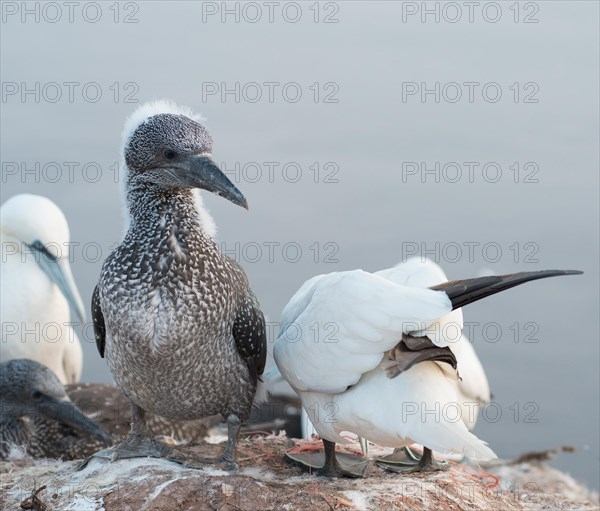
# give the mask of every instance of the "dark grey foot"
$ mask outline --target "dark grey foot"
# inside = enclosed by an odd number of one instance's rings
[[[362,457],[348,454],[335,452],[335,443],[323,440],[325,447],[324,452],[287,452],[284,457],[288,461],[296,465],[306,472],[324,477],[338,478],[342,477],[349,478],[364,478],[368,473],[372,465],[371,461]]]
[[[449,466],[447,463],[438,463],[435,459],[431,450],[427,448],[424,449],[423,455],[419,457],[409,448],[402,448],[387,456],[376,459],[376,464],[387,471],[404,474],[422,472],[431,472],[447,470]]]
[[[227,454],[229,453],[225,453],[220,457],[218,459],[216,465],[223,470],[230,472],[236,472],[239,470],[239,466],[236,460],[231,456]]]
[[[355,479],[362,478],[366,477],[366,473],[368,469],[368,466],[364,469],[358,464],[346,469],[345,469],[340,465],[333,467],[323,467],[319,469],[316,469],[313,473],[320,477],[335,478],[351,478]]]
[[[145,457],[150,457],[159,458],[168,457],[173,453],[174,449],[162,442],[152,439],[145,435],[129,435],[123,442],[112,447],[101,451],[93,455],[95,457],[106,458],[112,461],[119,459],[123,459]]]
[[[141,458],[148,457],[170,459],[176,455],[176,451],[171,447],[162,442],[152,439],[145,435],[137,434],[130,434],[124,441],[112,447],[100,451],[87,458],[78,468],[82,469],[88,464],[91,459],[95,458],[106,459],[112,462],[121,459]]]

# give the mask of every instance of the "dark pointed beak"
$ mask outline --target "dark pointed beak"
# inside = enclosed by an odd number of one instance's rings
[[[36,405],[36,411],[42,415],[48,418],[70,426],[82,432],[86,433],[108,445],[112,445],[112,437],[105,432],[94,422],[87,417],[83,413],[75,404],[68,400],[63,401],[44,395]]]
[[[203,155],[192,155],[175,164],[167,170],[171,177],[174,185],[189,188],[198,188],[206,190],[224,198],[235,204],[248,210],[248,204],[246,198],[226,176],[209,156]]]
[[[59,260],[52,254],[47,249],[41,241],[37,240],[28,246],[32,251],[36,261],[43,271],[45,272],[52,282],[56,284],[72,309],[82,324],[85,323],[85,316],[83,304],[72,275],[68,262]]]

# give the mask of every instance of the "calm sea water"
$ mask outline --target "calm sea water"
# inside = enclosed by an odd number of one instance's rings
[[[306,278],[318,273],[357,268],[376,270],[393,265],[408,255],[424,252],[444,266],[450,278],[546,268],[578,268],[585,276],[537,282],[472,305],[465,312],[472,338],[487,371],[497,403],[475,429],[502,457],[568,444],[578,448],[574,454],[560,455],[554,464],[598,489],[599,460],[598,294],[598,4],[594,2],[538,2],[517,8],[502,2],[500,11],[486,3],[472,12],[460,1],[457,8],[430,1],[423,23],[420,3],[378,2],[282,3],[271,12],[265,3],[230,4],[223,23],[221,2],[150,2],[92,5],[47,7],[31,1],[38,13],[21,16],[20,3],[4,2],[2,36],[2,201],[19,192],[45,194],[57,202],[69,219],[74,243],[73,270],[84,300],[88,303],[104,257],[122,233],[122,216],[118,167],[120,133],[123,121],[139,102],[166,96],[202,112],[214,139],[214,155],[250,200],[250,213],[212,196],[204,199],[217,221],[222,248],[242,262],[271,322],[276,322],[288,298]],[[84,381],[110,382],[112,378],[89,337],[84,339]]]

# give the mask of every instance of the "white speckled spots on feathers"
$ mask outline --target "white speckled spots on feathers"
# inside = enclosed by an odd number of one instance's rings
[[[255,371],[263,372],[266,339],[260,338],[259,328],[245,329],[242,335],[236,335],[236,326],[252,308],[256,321],[264,323],[257,301],[250,288],[245,273],[237,263],[223,255],[213,240],[214,223],[203,207],[197,191],[161,185],[159,181],[145,180],[144,172],[155,171],[164,147],[175,147],[194,155],[210,153],[212,140],[205,128],[192,121],[200,119],[188,110],[165,101],[143,106],[128,119],[123,134],[123,147],[127,152],[125,160],[132,164],[125,183],[129,221],[124,239],[105,261],[98,284],[99,298],[109,340],[106,344],[106,357],[116,382],[137,404],[146,410],[168,418],[186,420],[219,414],[226,416],[233,414],[244,420],[248,417],[256,387]]]

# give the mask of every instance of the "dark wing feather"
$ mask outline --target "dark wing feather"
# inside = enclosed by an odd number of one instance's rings
[[[91,308],[94,331],[96,344],[101,357],[104,358],[106,335],[106,329],[103,315],[100,304],[99,289],[97,285],[93,292]]]
[[[491,295],[522,284],[534,280],[566,275],[574,275],[581,274],[581,271],[573,270],[546,270],[542,271],[524,272],[495,276],[488,276],[484,277],[450,281],[429,288],[429,289],[446,292],[452,303],[453,309],[456,309]]]
[[[253,296],[248,296],[244,301],[237,314],[233,327],[233,334],[239,354],[246,362],[248,366],[252,380],[256,384],[265,367],[267,354],[267,346],[265,320],[256,300]]]

